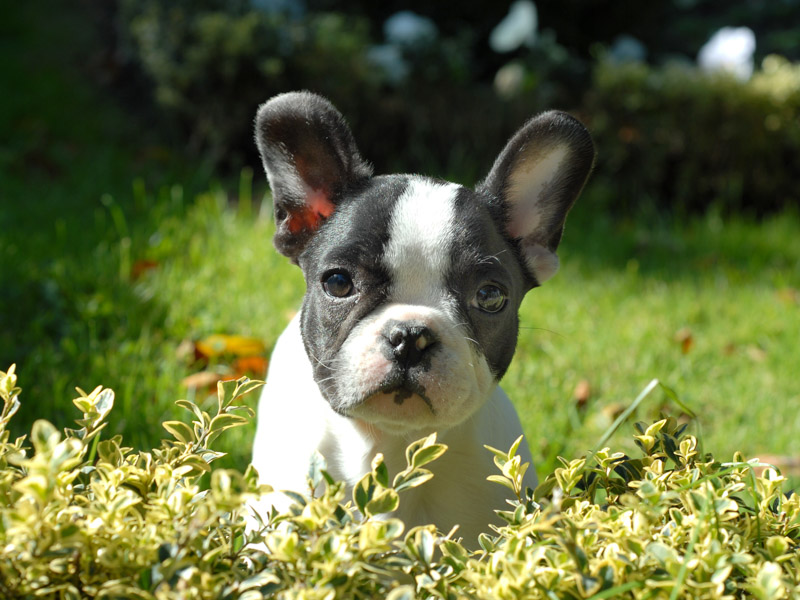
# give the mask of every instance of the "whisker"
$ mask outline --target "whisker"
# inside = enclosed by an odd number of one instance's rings
[[[499,263],[500,261],[498,257],[508,250],[504,249],[495,254],[482,257],[477,261],[478,265],[488,264],[492,264],[496,262]]]
[[[322,366],[328,369],[334,370],[334,366],[325,363],[325,362],[318,358],[313,354],[309,352],[309,356],[321,366]]]
[[[520,326],[519,329],[529,331],[540,331],[548,333],[564,338],[568,337],[557,331],[545,328],[540,327],[526,326]]]

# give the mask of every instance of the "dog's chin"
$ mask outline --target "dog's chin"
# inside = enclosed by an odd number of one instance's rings
[[[359,400],[349,402],[346,409],[338,412],[343,415],[369,424],[389,434],[408,435],[416,433],[423,435],[436,430],[442,431],[456,425],[473,413],[481,403],[470,395],[450,397],[447,402],[442,398],[428,396],[422,387],[409,382],[399,385],[379,387],[363,395]]]
[[[406,388],[399,388],[391,391],[378,391],[369,395],[362,401],[348,411],[348,416],[371,424],[390,433],[405,433],[418,430],[430,430],[439,426],[437,416],[429,399],[423,395],[412,391]]]

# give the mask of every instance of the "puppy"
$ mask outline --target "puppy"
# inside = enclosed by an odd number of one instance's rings
[[[444,532],[455,526],[470,544],[497,519],[494,510],[504,508],[509,491],[485,478],[498,472],[484,444],[507,450],[522,431],[516,411],[498,384],[513,357],[518,333],[518,308],[525,294],[554,275],[559,264],[556,253],[567,214],[583,187],[594,161],[594,145],[585,127],[567,114],[549,111],[530,120],[508,141],[485,180],[472,190],[453,183],[416,175],[373,176],[341,114],[326,99],[304,91],[276,96],[258,108],[255,136],[274,198],[275,247],[303,270],[307,288],[300,311],[277,341],[259,407],[252,461],[263,481],[278,490],[306,491],[309,460],[316,449],[325,457],[329,474],[352,487],[370,468],[371,458],[381,451],[391,474],[404,469],[406,445],[434,431],[450,450],[430,466],[434,479],[403,494],[397,515],[409,526],[434,522]],[[518,448],[524,462],[532,459],[525,441]],[[535,486],[534,468],[527,471],[525,485]]]

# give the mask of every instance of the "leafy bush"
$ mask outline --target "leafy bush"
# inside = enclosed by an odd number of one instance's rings
[[[123,0],[120,5],[121,41],[115,53],[142,70],[152,84],[153,97],[170,124],[179,124],[179,138],[188,140],[188,149],[215,164],[239,166],[243,161],[257,162],[252,135],[252,122],[258,105],[277,93],[305,88],[330,98],[351,123],[359,141],[379,171],[421,171],[473,180],[484,175],[512,131],[534,112],[547,108],[540,98],[529,96],[501,107],[489,84],[475,80],[471,52],[472,36],[467,33],[396,49],[407,73],[401,81],[393,81],[390,73],[370,56],[381,40],[370,31],[370,23],[359,15],[330,11],[310,11],[300,14],[259,10],[250,2],[223,3],[213,0],[198,2],[155,0],[137,1]],[[552,99],[560,88],[548,82],[547,99]]]
[[[330,97],[351,123],[362,148],[380,172],[397,171],[424,172],[468,182],[481,178],[514,129],[533,114],[545,108],[578,109],[595,134],[600,152],[595,187],[625,214],[637,206],[700,212],[717,203],[728,211],[744,211],[760,215],[799,204],[794,174],[800,170],[800,66],[775,55],[766,57],[762,68],[747,83],[723,76],[710,76],[690,66],[626,64],[590,60],[585,51],[591,44],[575,44],[557,28],[541,30],[535,46],[506,55],[492,54],[482,36],[488,25],[466,20],[464,26],[425,43],[394,49],[408,75],[396,82],[372,56],[382,40],[375,33],[389,8],[354,8],[348,13],[310,9],[297,12],[259,9],[251,2],[121,1],[121,17],[125,54],[151,79],[156,100],[173,122],[182,124],[182,138],[214,164],[256,163],[250,125],[257,105],[276,93],[305,88]],[[683,48],[670,50],[672,30],[660,41],[660,58],[673,53],[694,54],[696,44],[708,38],[710,24],[669,2],[651,13],[649,27],[661,30],[664,9],[681,15]],[[785,8],[774,12],[758,9],[763,32],[776,32]],[[785,45],[774,35],[765,47],[781,50]],[[568,24],[551,16],[549,22],[569,30]],[[610,29],[594,41],[609,43]],[[717,17],[730,14],[720,4]],[[601,14],[611,7],[593,9]]]
[[[798,0],[786,0],[778,2],[741,3],[722,0],[656,0],[634,7],[609,0],[598,0],[589,4],[578,0],[566,0],[560,3],[537,2],[541,23],[553,28],[558,34],[560,42],[567,47],[588,55],[598,42],[609,45],[624,34],[645,42],[648,56],[655,63],[677,56],[693,57],[714,32],[723,27],[746,25],[754,31],[757,39],[756,55],[758,59],[777,52],[795,60],[800,59],[800,48],[796,42],[800,33],[800,25],[795,17],[798,9]]]
[[[178,403],[194,415],[193,425],[169,421],[164,427],[175,437],[151,452],[132,452],[119,437],[98,441],[115,394],[99,387],[73,401],[84,417],[62,434],[47,421],[36,421],[29,438],[10,442],[6,425],[20,405],[14,366],[0,376],[0,394],[4,402],[0,423],[0,590],[5,598],[362,598],[386,597],[393,600],[417,598],[731,598],[736,597],[779,598],[800,593],[800,498],[780,492],[784,478],[768,466],[760,476],[753,469],[766,466],[738,456],[726,464],[698,454],[696,441],[671,419],[639,427],[635,440],[644,453],[636,459],[606,449],[566,462],[534,491],[521,489],[523,468],[513,446],[508,452],[491,449],[501,473],[492,479],[512,490],[517,499],[499,513],[508,524],[480,537],[480,549],[471,550],[428,525],[405,532],[400,520],[380,517],[397,506],[403,489],[422,484],[431,476],[424,466],[447,450],[433,435],[408,446],[408,467],[391,479],[380,454],[348,500],[342,483],[331,480],[320,461],[309,470],[309,486],[323,482],[324,492],[312,498],[300,496],[286,514],[272,514],[266,523],[247,525],[245,503],[260,492],[252,468],[243,474],[208,467],[220,455],[209,447],[219,434],[252,416],[236,402],[260,384],[245,379],[220,384],[216,412],[211,416],[185,400]]]
[[[587,97],[585,108],[600,152],[597,176],[613,196],[613,205],[626,212],[644,203],[652,206],[690,211],[704,210],[715,203],[725,212],[740,211],[761,215],[789,206],[800,207],[800,192],[794,175],[800,170],[800,66],[777,56],[769,56],[750,81],[742,82],[726,75],[710,76],[696,69],[677,65],[654,68],[638,63],[622,64],[600,63],[595,71],[594,84]]]
[[[184,139],[188,139],[190,149],[204,154],[213,163],[233,163],[252,147],[252,123],[257,106],[272,95],[295,88],[312,86],[320,91],[341,98],[358,98],[376,83],[363,49],[366,45],[366,23],[357,19],[347,19],[334,13],[321,13],[298,19],[284,13],[268,13],[252,9],[247,2],[224,3],[208,0],[202,2],[122,1],[121,12],[123,47],[130,61],[137,63],[153,83],[155,100],[183,127]],[[346,108],[356,110],[356,102]]]

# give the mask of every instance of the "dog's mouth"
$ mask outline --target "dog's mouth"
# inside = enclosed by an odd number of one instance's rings
[[[416,382],[405,373],[392,373],[381,385],[367,393],[364,397],[363,403],[367,403],[373,398],[380,396],[386,396],[391,397],[394,404],[401,407],[405,402],[414,396],[420,398],[434,416],[436,411],[431,400],[427,394],[424,387]]]

